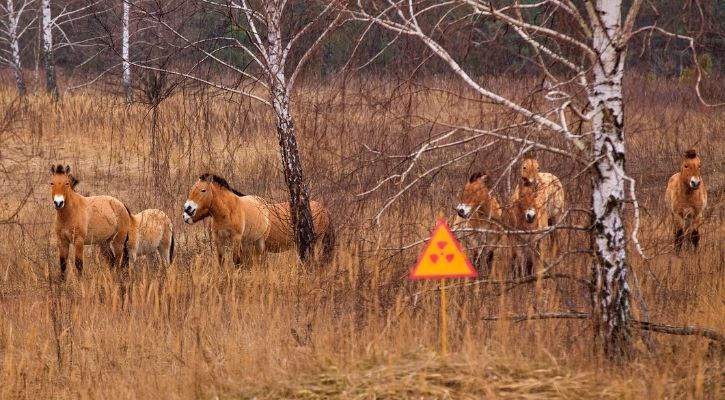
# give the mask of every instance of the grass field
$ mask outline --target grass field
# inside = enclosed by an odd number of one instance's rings
[[[405,155],[448,122],[486,128],[512,117],[486,103],[416,86],[360,81],[350,87],[300,88],[294,109],[303,159],[313,197],[331,206],[338,235],[338,247],[331,265],[301,267],[293,253],[271,256],[265,264],[239,268],[215,264],[209,224],[183,225],[180,209],[193,182],[204,172],[218,172],[240,190],[282,202],[285,193],[272,115],[260,106],[198,91],[180,92],[163,103],[155,114],[142,105],[124,106],[120,98],[92,92],[67,95],[57,107],[39,96],[18,102],[10,86],[1,89],[0,135],[0,222],[0,286],[0,398],[411,398],[477,399],[482,398],[722,398],[725,394],[725,359],[706,338],[648,333],[655,348],[649,350],[641,331],[634,329],[636,354],[629,364],[610,364],[593,351],[591,324],[587,320],[491,321],[489,317],[552,311],[589,311],[588,288],[577,280],[543,281],[535,285],[458,284],[449,291],[450,357],[438,357],[438,300],[435,282],[409,282],[406,277],[422,246],[408,246],[430,234],[438,210],[452,219],[457,194],[471,171],[482,169],[503,178],[496,190],[503,199],[511,189],[512,176],[504,164],[518,149],[504,141],[426,177],[391,206],[377,225],[371,220],[386,200],[403,186],[391,184],[367,196],[359,196],[396,168],[398,161],[365,148]],[[674,83],[635,80],[627,93],[628,171],[637,181],[643,221],[639,235],[649,259],[629,254],[639,285],[633,285],[635,318],[645,319],[639,296],[647,303],[647,318],[658,323],[703,326],[725,334],[725,110],[700,108],[688,87]],[[86,247],[86,274],[58,285],[57,251],[51,230],[54,212],[47,183],[51,163],[71,164],[82,194],[110,194],[124,201],[133,212],[158,207],[172,217],[177,235],[177,258],[169,270],[150,260],[137,263],[123,281],[99,260],[96,248]],[[698,147],[711,202],[699,252],[675,256],[662,196],[667,178],[677,170],[683,149]],[[569,161],[541,153],[542,164],[563,179],[572,208],[587,208],[589,180]],[[576,278],[589,279],[586,233],[566,233],[567,255],[556,269]],[[415,175],[463,150],[459,147],[428,155],[412,170]],[[527,92],[526,81],[514,86],[502,79],[490,81],[515,97]],[[499,273],[507,267],[504,253],[493,265]],[[455,84],[437,82],[456,93]]]

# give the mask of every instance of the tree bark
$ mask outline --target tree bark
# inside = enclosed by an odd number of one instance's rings
[[[593,140],[592,199],[592,238],[595,256],[592,267],[593,281],[595,289],[593,299],[595,337],[601,344],[605,354],[611,358],[627,358],[631,350],[630,289],[627,282],[629,268],[626,249],[626,235],[623,214],[625,195],[624,168],[625,164],[624,113],[622,87],[626,46],[618,42],[621,31],[621,0],[597,0],[594,10],[599,19],[593,22],[593,47],[598,57],[593,66],[594,81],[589,100],[595,112],[592,120]]]
[[[278,137],[286,184],[290,195],[291,223],[299,255],[302,260],[306,260],[310,257],[315,241],[315,236],[312,215],[309,200],[308,188],[305,181],[301,160],[299,154],[293,120],[290,110],[290,95],[285,78],[282,33],[281,29],[282,11],[283,6],[274,1],[269,1],[265,3],[267,22],[267,44],[268,80]]]
[[[23,97],[27,94],[27,90],[22,71],[22,66],[19,46],[18,29],[20,17],[20,13],[16,12],[13,0],[7,0],[6,4],[8,15],[8,35],[9,43],[11,48],[12,66],[19,96]]]
[[[130,27],[130,4],[128,0],[123,0],[122,31],[122,52],[123,86],[126,102],[130,104],[133,99],[133,93],[131,83],[131,73],[129,56],[130,50],[130,35],[129,31]]]
[[[43,54],[46,79],[46,90],[51,96],[54,101],[57,101],[59,97],[59,93],[57,85],[53,52],[53,47],[52,32],[53,24],[51,10],[50,0],[42,0],[41,8],[42,14],[43,38]]]

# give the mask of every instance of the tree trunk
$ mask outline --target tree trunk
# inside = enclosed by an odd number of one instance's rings
[[[285,179],[290,194],[291,222],[299,255],[302,260],[306,260],[311,255],[315,240],[315,235],[308,191],[305,181],[297,144],[293,121],[290,111],[290,94],[287,87],[284,72],[283,45],[281,28],[282,6],[273,0],[265,3],[267,20],[267,32],[268,80],[281,154]]]
[[[41,8],[42,12],[43,40],[43,54],[46,79],[46,90],[51,96],[54,101],[57,101],[59,97],[59,93],[57,85],[54,60],[53,55],[53,50],[52,31],[53,25],[51,11],[50,0],[42,0]]]
[[[12,62],[12,66],[19,96],[23,97],[26,95],[27,91],[22,71],[22,66],[19,46],[18,29],[20,15],[15,11],[13,0],[7,0],[6,4],[8,15],[8,38],[11,49]]]
[[[131,75],[129,55],[130,49],[130,36],[129,32],[130,10],[130,4],[128,0],[123,0],[122,32],[122,53],[123,85],[126,102],[130,104],[133,99],[133,95],[131,83]]]
[[[630,312],[630,290],[627,282],[628,266],[623,208],[625,196],[624,166],[625,162],[624,119],[622,84],[626,47],[619,44],[621,28],[621,0],[598,0],[595,7],[599,23],[594,22],[593,46],[598,56],[593,68],[594,84],[588,97],[595,112],[593,119],[593,158],[595,162],[592,172],[593,201],[592,234],[595,256],[592,268],[593,280],[596,289],[593,298],[595,321],[595,337],[603,347],[604,353],[611,358],[628,358],[631,349]]]

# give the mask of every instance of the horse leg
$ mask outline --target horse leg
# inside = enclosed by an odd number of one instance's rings
[[[265,240],[262,238],[256,241],[254,245],[258,262],[262,264],[266,261],[266,257]]]
[[[676,254],[679,254],[681,250],[683,242],[684,242],[684,233],[682,228],[678,228],[675,232],[675,237],[674,241],[675,249]]]
[[[695,250],[697,250],[699,244],[700,238],[699,231],[696,229],[695,229],[691,232],[690,236],[690,240]]]
[[[114,259],[112,265],[115,267],[119,267],[126,266],[123,264],[127,264],[128,260],[124,256],[124,252],[129,253],[127,240],[128,238],[128,234],[119,230],[111,241],[111,247],[113,254]]]
[[[75,263],[76,271],[79,277],[82,275],[84,258],[84,238],[76,237],[74,239]]]
[[[243,264],[242,255],[242,238],[241,234],[235,234],[232,238],[231,243],[232,241],[232,254],[234,266],[238,268]]]
[[[69,247],[70,243],[66,240],[60,240],[58,245],[59,253],[59,260],[61,276],[61,280],[65,280],[66,272],[67,260],[69,251]]]
[[[224,247],[224,242],[225,242],[224,238],[215,230],[213,230],[213,239],[215,243],[216,250],[218,262],[220,269],[223,265]]]

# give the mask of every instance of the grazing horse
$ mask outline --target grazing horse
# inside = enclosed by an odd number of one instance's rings
[[[213,235],[220,265],[223,261],[224,245],[231,240],[234,265],[241,265],[243,256],[247,257],[255,251],[261,260],[266,252],[280,253],[291,249],[295,244],[289,203],[270,204],[260,197],[243,194],[231,188],[225,179],[208,173],[200,176],[199,180],[192,186],[188,198],[183,207],[183,218],[186,223],[191,224],[208,217],[213,217]],[[322,258],[325,262],[330,258],[334,245],[334,234],[329,213],[319,202],[310,201],[314,228],[317,235],[322,238]]]
[[[129,254],[133,262],[137,257],[152,254],[157,252],[167,267],[173,261],[174,245],[173,225],[170,219],[163,211],[155,209],[148,209],[132,216],[133,227],[129,235]]]
[[[522,162],[520,175],[521,179],[521,186],[529,186],[534,188],[537,196],[545,204],[548,217],[546,221],[548,226],[555,225],[564,214],[565,206],[565,192],[560,180],[553,174],[539,171],[539,165],[538,160],[526,157]],[[515,203],[519,190],[519,185],[516,186],[512,199],[512,204]]]
[[[523,185],[511,198],[511,208],[507,210],[505,219],[508,226],[516,230],[525,231],[536,231],[548,228],[549,219],[548,211],[538,191],[532,186]],[[514,275],[519,276],[531,275],[534,271],[534,264],[542,262],[542,239],[536,238],[542,233],[519,233],[510,235],[513,247]],[[551,254],[554,250],[552,245]]]
[[[696,250],[700,239],[699,229],[704,221],[703,211],[707,205],[707,192],[701,174],[701,162],[695,150],[691,149],[685,152],[684,157],[680,170],[669,178],[665,195],[665,199],[672,216],[674,226],[675,246],[676,251],[679,252],[685,239],[689,240]]]
[[[111,264],[116,266],[121,265],[126,266],[128,261],[127,252],[127,242],[132,223],[129,210],[122,202],[112,196],[94,196],[86,197],[79,194],[74,190],[79,181],[70,174],[70,167],[51,166],[51,194],[56,213],[54,227],[59,251],[61,278],[65,279],[66,265],[70,245],[73,244],[75,249],[75,264],[78,274],[82,274],[84,245],[101,244],[104,256],[108,258]]]
[[[470,176],[459,198],[459,203],[456,208],[458,216],[464,219],[463,223],[453,224],[468,229],[496,230],[500,228],[492,220],[501,218],[502,212],[500,205],[488,186],[488,176],[481,172],[476,172]],[[490,268],[492,264],[494,253],[493,247],[499,242],[499,235],[488,233],[479,233],[475,235],[479,239],[474,246],[475,250],[474,263],[480,270],[484,263]],[[488,245],[489,249],[485,250]]]

